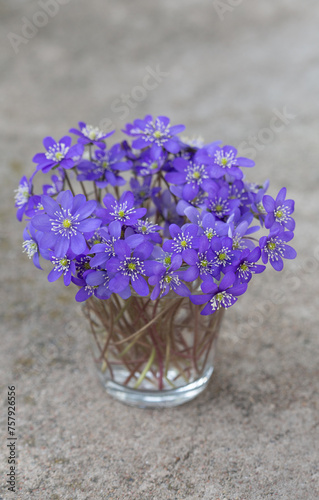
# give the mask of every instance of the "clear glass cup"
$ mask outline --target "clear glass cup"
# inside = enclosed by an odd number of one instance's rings
[[[192,304],[188,297],[180,297],[171,291],[166,297],[153,301],[148,297],[133,296],[125,300],[114,294],[107,300],[100,300],[92,297],[85,302],[83,309],[88,320],[94,358],[100,380],[110,395],[126,404],[143,408],[148,407],[170,407],[179,405],[191,400],[205,389],[213,372],[213,365],[216,343],[224,309],[220,309],[210,316],[204,316],[200,314],[201,307]]]

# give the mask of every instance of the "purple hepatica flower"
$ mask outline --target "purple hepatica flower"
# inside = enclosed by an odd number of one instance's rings
[[[234,251],[235,256],[240,257],[241,251],[247,248],[254,250],[255,246],[254,242],[246,237],[250,234],[258,230],[260,226],[254,226],[249,229],[249,223],[247,220],[243,220],[237,224],[239,225],[235,225],[232,221],[228,223],[229,227],[228,235],[232,240],[232,247]]]
[[[167,153],[161,149],[160,155],[156,155],[152,149],[143,152],[141,156],[136,160],[135,164],[135,168],[137,175],[145,176],[157,174],[163,167],[167,159]]]
[[[149,288],[143,276],[146,274],[145,261],[151,254],[154,246],[149,242],[146,241],[136,247],[133,253],[129,246],[123,239],[114,243],[114,248],[116,256],[111,258],[106,264],[106,268],[111,278],[109,285],[110,291],[117,293],[127,291],[129,297],[130,295],[130,290],[129,285],[131,284],[136,293],[142,296],[147,296],[149,293]]]
[[[169,236],[169,225],[175,223],[173,224],[181,225],[183,222],[183,218],[177,213],[176,208],[176,204],[173,199],[171,193],[167,190],[166,190],[158,196],[153,199],[155,205],[159,213],[164,220],[164,236],[167,237]]]
[[[100,234],[102,238],[101,242],[93,245],[90,252],[95,254],[95,256],[91,258],[90,263],[91,267],[105,266],[106,262],[113,256],[115,256],[114,247],[114,243],[120,239],[122,226],[119,221],[114,221],[109,224],[109,227],[104,227],[100,229]]]
[[[56,201],[45,195],[42,196],[42,203],[46,214],[34,216],[31,222],[35,228],[46,233],[41,241],[42,245],[55,250],[55,257],[61,258],[65,256],[69,249],[76,255],[84,253],[87,248],[85,234],[88,238],[101,224],[101,220],[90,217],[96,208],[96,201],[92,200],[86,201],[85,195],[79,194],[73,197],[70,191],[63,191],[58,196]]]
[[[80,130],[73,128],[70,129],[69,132],[79,136],[78,142],[84,145],[93,144],[103,149],[105,148],[105,139],[112,135],[116,131],[113,131],[106,133],[101,130],[97,127],[92,126],[87,124],[83,122],[79,122],[79,126]]]
[[[227,174],[230,175],[236,179],[241,179],[243,176],[243,174],[239,167],[252,167],[255,165],[254,161],[246,158],[237,157],[237,151],[235,147],[229,146],[225,146],[222,148],[218,147],[212,152],[213,154],[211,159],[212,171],[211,173],[213,177],[218,178],[222,177]]]
[[[181,144],[180,139],[175,135],[185,130],[185,125],[178,125],[171,127],[169,125],[170,121],[168,117],[162,116],[157,117],[154,123],[151,115],[147,115],[143,120],[139,119],[135,120],[133,124],[127,124],[124,132],[132,136],[140,136],[132,142],[132,148],[141,149],[151,146],[151,148],[156,157],[160,155],[162,148],[171,153],[175,154],[179,152],[181,148]]]
[[[283,231],[280,227],[276,227],[271,230],[268,236],[264,236],[260,238],[259,243],[262,253],[262,260],[265,265],[269,261],[272,266],[276,271],[281,271],[283,268],[283,258],[293,259],[297,256],[295,249],[285,243],[289,241],[294,237],[294,233],[291,231]]]
[[[95,277],[91,278],[88,277],[96,270],[89,269],[84,272],[82,278],[75,277],[77,278],[72,277],[72,282],[80,287],[75,297],[77,302],[83,302],[89,298],[94,295],[100,299],[107,299],[112,294],[108,288],[109,282],[109,277],[106,273],[106,271],[101,271],[105,274]],[[126,299],[130,296],[126,292],[118,292],[121,298]],[[92,282],[98,282],[100,283],[90,285],[87,281],[91,281],[92,278]]]
[[[155,187],[151,188],[152,177],[150,176],[145,177],[142,186],[137,179],[133,178],[130,181],[131,189],[134,195],[135,204],[140,205],[145,201],[149,199],[154,197],[162,189],[159,187]]]
[[[63,189],[64,181],[65,174],[63,169],[61,169],[61,177],[56,176],[58,175],[53,175],[51,176],[52,184],[44,185],[43,186],[43,194],[51,196],[51,197],[57,195]]]
[[[95,290],[95,296],[100,299],[104,300],[110,297],[112,293],[109,289],[110,278],[106,270],[91,270],[86,274],[85,279],[87,284],[92,287],[96,287]]]
[[[220,150],[219,145],[220,145],[222,141],[216,141],[201,147],[201,148],[197,150],[194,156],[194,160],[198,163],[203,163],[206,165],[212,165],[214,158],[215,153],[219,148]]]
[[[233,263],[232,269],[236,275],[236,279],[234,283],[234,287],[238,284],[244,283],[248,283],[251,279],[253,274],[258,274],[262,272],[266,269],[267,266],[255,264],[260,259],[261,253],[260,247],[256,247],[251,251],[247,248],[242,251],[241,255],[239,260]]]
[[[199,276],[203,279],[208,276],[213,276],[215,273],[215,268],[214,259],[215,255],[211,249],[209,239],[205,236],[201,236],[199,240],[199,246],[198,253],[191,253],[187,250],[184,252],[183,259],[190,266],[184,273],[182,278],[186,281],[195,281]]]
[[[73,283],[79,287],[79,289],[74,299],[78,302],[83,302],[89,298],[97,293],[97,286],[92,286],[86,283],[86,275],[92,270],[88,270],[83,273],[83,275],[81,278],[77,277],[73,277],[73,275],[71,279]]]
[[[228,187],[224,186],[211,196],[210,194],[206,202],[208,208],[217,218],[222,219],[229,216],[238,208],[240,204],[240,200],[234,199],[229,199]]]
[[[108,194],[104,197],[103,202],[106,208],[105,209],[101,209],[96,212],[106,223],[116,220],[127,226],[134,226],[137,222],[138,219],[142,217],[146,214],[147,210],[146,208],[135,208],[134,203],[134,194],[130,191],[125,191],[120,198],[120,200],[116,200],[112,194]]]
[[[183,260],[181,254],[177,254],[173,257],[173,254],[169,252],[165,252],[162,247],[155,245],[151,256],[154,261],[163,265],[167,268],[171,266],[173,258],[174,258],[174,262],[178,262],[177,261],[178,258],[179,267],[181,267]]]
[[[233,286],[236,278],[234,272],[228,272],[217,286],[213,279],[207,279],[203,282],[201,287],[204,294],[200,295],[191,295],[190,300],[197,305],[201,305],[208,302],[201,312],[202,315],[209,315],[220,309],[222,307],[226,309],[231,306],[237,301],[237,297],[245,293],[247,289],[247,283]]]
[[[50,258],[50,259],[54,267],[51,271],[48,276],[48,281],[53,282],[59,279],[63,274],[64,284],[65,286],[69,286],[71,282],[71,278],[75,273],[76,268],[74,260],[74,254],[70,251],[63,257],[56,257],[52,252]]]
[[[43,233],[35,230],[31,224],[24,229],[23,234],[23,238],[24,240],[22,245],[23,251],[28,255],[29,259],[33,258],[33,263],[38,269],[42,269],[40,265],[39,258],[40,254],[45,259],[49,259],[49,252],[44,249],[40,249],[40,244]]]
[[[250,212],[250,201],[249,194],[246,189],[244,183],[240,180],[235,180],[233,183],[228,186],[228,195],[229,199],[236,199],[240,200],[240,209],[242,213],[246,212]]]
[[[123,161],[126,152],[121,148],[120,144],[116,144],[109,150],[104,150],[98,149],[95,153],[95,157],[92,161],[86,160],[81,161],[77,167],[77,169],[81,172],[77,178],[80,181],[95,181],[97,187],[102,188],[106,187],[109,184],[113,186],[120,186],[126,183],[125,179],[118,174],[118,171],[128,170],[132,165],[132,161]]]
[[[284,227],[289,230],[293,231],[295,227],[295,222],[291,215],[294,210],[294,201],[290,199],[286,201],[286,189],[284,186],[279,192],[275,200],[271,196],[267,195],[263,195],[263,205],[267,213],[265,220],[265,227],[268,229],[275,225],[279,227],[279,226]]]
[[[177,255],[172,261],[171,265],[168,268],[164,265],[157,262],[153,262],[153,266],[149,265],[148,273],[150,274],[148,281],[151,286],[154,286],[151,296],[151,300],[156,300],[159,296],[162,297],[168,294],[171,289],[177,294],[181,296],[185,297],[190,295],[190,291],[186,285],[180,280],[181,273],[176,272],[180,266],[180,260]]]
[[[197,254],[194,248],[198,247],[199,240],[197,236],[198,232],[198,227],[194,224],[186,224],[181,228],[175,224],[170,224],[169,229],[170,233],[173,239],[166,240],[163,245],[163,249],[164,251],[173,253],[173,255],[179,254],[183,257],[186,250],[188,250],[188,256],[193,254],[195,258]]]
[[[46,173],[53,168],[60,166],[65,169],[71,169],[75,164],[73,157],[81,156],[83,152],[83,146],[78,144],[71,146],[72,139],[68,136],[63,136],[58,143],[51,137],[46,137],[43,141],[44,146],[48,151],[45,153],[38,153],[33,158],[33,162],[38,164],[36,171],[42,170],[45,174]]]
[[[249,195],[251,205],[250,209],[259,220],[262,227],[264,224],[265,217],[267,213],[263,205],[262,200],[269,186],[269,182],[268,180],[262,185],[258,185],[250,183],[245,185],[246,188]]]
[[[162,227],[156,224],[151,223],[148,219],[139,219],[134,227],[135,228],[127,228],[125,235],[132,234],[133,229],[138,234],[144,236],[145,240],[148,240],[154,243],[161,244],[162,238],[158,231],[162,230]]]
[[[90,260],[91,260],[90,256],[83,254],[79,255],[77,255],[75,259],[76,275],[78,279],[82,279],[85,272],[91,269]]]
[[[204,234],[210,242],[214,236],[225,236],[228,234],[229,226],[227,223],[218,220],[209,212],[204,212],[204,211],[200,214],[198,210],[194,207],[187,207],[184,211],[185,214],[192,223],[199,225],[199,233],[200,235]]]
[[[204,191],[212,190],[216,187],[216,183],[210,179],[209,168],[203,164],[199,164],[188,161],[183,158],[176,158],[173,163],[175,171],[170,172],[166,174],[165,178],[167,182],[179,185],[183,184],[182,196],[186,201],[192,200],[196,197],[201,189]]]
[[[32,192],[32,180],[28,181],[27,177],[23,176],[20,181],[18,187],[15,191],[15,206],[17,209],[17,213],[16,215],[18,220],[21,221],[26,210],[33,207],[33,198],[31,194]]]
[[[228,237],[221,238],[217,237],[214,237],[211,242],[211,246],[213,253],[213,261],[215,268],[214,273],[214,277],[219,280],[221,271],[224,273],[228,271],[234,259],[234,253],[232,247],[232,239]]]
[[[122,224],[118,221],[114,221],[109,224],[108,228],[104,227],[100,229],[100,234],[102,238],[102,242],[96,244],[91,247],[90,253],[95,253],[95,256],[91,258],[90,263],[91,267],[96,267],[100,266],[104,267],[106,263],[111,257],[115,257],[114,245],[116,241],[120,240],[122,228]],[[134,248],[140,244],[145,240],[142,235],[133,234],[125,237],[125,241],[129,246],[130,248]]]

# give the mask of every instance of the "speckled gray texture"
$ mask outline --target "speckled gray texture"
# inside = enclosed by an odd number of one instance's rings
[[[3,486],[0,497],[7,499],[93,500],[97,499],[162,500],[255,500],[264,499],[307,500],[318,499],[318,380],[318,279],[319,239],[318,235],[319,81],[319,1],[275,0],[266,1],[246,0],[164,0],[160,1],[70,0],[26,43],[20,44],[16,55],[7,36],[9,32],[21,35],[24,18],[40,20],[38,1],[12,0],[0,3],[1,53],[1,202],[0,228],[1,250],[1,352],[0,371],[1,393],[1,486],[8,471],[6,441],[6,386],[16,384],[18,399],[18,451],[19,457],[18,494],[10,494]],[[49,285],[45,273],[37,272],[20,249],[22,228],[15,220],[11,194],[23,173],[31,173],[33,153],[40,151],[43,136],[60,137],[80,119],[97,124],[111,120],[119,130],[125,122],[147,114],[168,114],[175,124],[186,123],[188,136],[200,134],[207,140],[219,139],[247,150],[247,142],[257,140],[250,152],[258,165],[247,175],[251,181],[271,180],[271,195],[284,185],[296,202],[296,247],[300,256],[280,274],[270,270],[254,283],[238,304],[227,313],[219,344],[216,372],[207,391],[191,403],[179,408],[160,411],[130,409],[109,398],[97,381],[79,308],[74,305],[73,291],[57,283]],[[145,82],[145,75],[158,67],[162,75],[153,89],[146,92],[144,101],[130,100],[132,108],[120,109],[122,94],[143,95],[135,88]],[[281,122],[274,117],[283,111],[287,117]],[[270,131],[275,122],[278,130]]]

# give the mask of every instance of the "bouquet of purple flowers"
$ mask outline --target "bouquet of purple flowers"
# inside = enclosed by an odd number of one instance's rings
[[[287,243],[293,238],[295,223],[292,217],[294,201],[286,198],[286,188],[282,188],[275,198],[267,194],[268,182],[260,185],[244,181],[242,167],[254,167],[253,160],[237,156],[237,150],[231,146],[221,146],[220,141],[204,144],[199,141],[191,141],[178,136],[186,128],[182,125],[171,126],[168,117],[160,116],[154,119],[148,114],[143,120],[137,119],[122,131],[133,139],[131,145],[125,140],[108,148],[105,141],[113,132],[107,134],[80,121],[78,129],[69,130],[78,138],[74,145],[70,136],[65,136],[58,142],[47,136],[43,142],[46,151],[34,155],[35,170],[29,179],[24,176],[21,180],[15,196],[18,220],[25,219],[23,250],[40,270],[40,256],[53,264],[47,279],[52,282],[62,277],[66,286],[72,283],[77,286],[76,300],[80,302],[93,296],[106,301],[115,293],[125,300],[131,296],[132,290],[139,296],[157,300],[172,292],[183,297],[189,296],[193,304],[204,306],[200,314],[209,315],[221,308],[228,308],[245,292],[253,274],[262,274],[268,261],[276,271],[283,270],[283,259],[294,259],[297,252]],[[42,192],[35,192],[34,181],[39,172],[51,174],[51,182],[42,185]],[[269,233],[256,240],[255,233],[263,227]]]
[[[283,259],[294,259],[297,253],[288,243],[294,236],[294,201],[286,198],[286,188],[282,188],[275,198],[267,194],[268,180],[261,185],[245,181],[242,169],[255,166],[252,160],[237,156],[236,148],[215,142],[203,145],[200,140],[191,141],[178,135],[185,130],[183,125],[170,126],[168,117],[147,117],[127,125],[123,132],[132,138],[131,144],[124,140],[108,148],[105,141],[113,132],[106,134],[92,126],[79,121],[79,128],[70,130],[78,139],[74,145],[70,136],[65,136],[58,142],[47,136],[43,142],[46,151],[35,155],[33,159],[36,167],[30,178],[23,177],[16,192],[17,219],[25,221],[23,248],[36,267],[41,268],[40,257],[52,263],[48,278],[51,283],[63,277],[65,286],[76,285],[76,301],[83,302],[94,340],[95,360],[100,367],[100,376],[108,392],[122,401],[139,406],[174,406],[193,398],[205,388],[213,371],[213,348],[224,310],[233,305],[246,290],[253,275],[263,273],[268,262],[277,272],[283,269]],[[34,185],[41,173],[52,175],[50,180],[37,192]],[[257,230],[262,230],[262,237],[256,238]]]

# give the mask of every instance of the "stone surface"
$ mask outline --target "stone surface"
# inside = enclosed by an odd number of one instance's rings
[[[1,202],[0,227],[1,259],[1,353],[0,372],[1,394],[1,498],[67,500],[104,499],[204,500],[318,499],[318,317],[318,158],[319,6],[316,0],[309,0],[306,6],[298,0],[253,1],[165,0],[160,2],[103,0],[58,2],[14,0],[0,3],[1,55]],[[296,247],[300,256],[281,275],[270,270],[255,282],[241,301],[227,313],[220,342],[215,376],[206,392],[186,406],[162,411],[130,409],[108,398],[97,381],[88,351],[88,340],[78,308],[74,304],[74,292],[58,283],[49,286],[45,274],[35,270],[21,250],[22,227],[16,222],[11,195],[21,176],[32,172],[32,155],[41,150],[42,137],[49,135],[59,138],[80,119],[97,124],[111,122],[119,130],[125,122],[148,113],[170,115],[174,123],[186,123],[188,136],[201,134],[207,141],[219,139],[239,147],[257,161],[248,178],[253,181],[271,180],[271,195],[284,185],[296,202]],[[7,492],[4,479],[8,471],[6,439],[6,386],[16,385],[18,401],[18,494]],[[136,90],[157,67],[160,73],[151,91]],[[33,37],[25,28],[26,19],[44,24]],[[22,36],[23,32],[30,36],[14,46],[11,33]],[[43,5],[53,5],[45,23]],[[124,94],[131,96],[130,107],[122,102]],[[283,121],[275,120],[279,113],[287,114]]]

